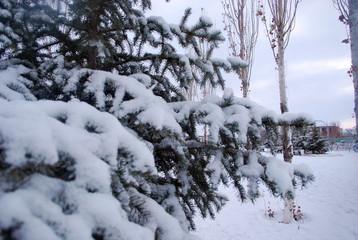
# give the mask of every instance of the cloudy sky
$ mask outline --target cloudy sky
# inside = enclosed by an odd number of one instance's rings
[[[286,50],[287,84],[289,111],[294,112],[306,112],[312,115],[314,119],[324,121],[328,123],[335,122],[353,122],[353,84],[347,73],[350,66],[350,50],[349,45],[340,42],[347,37],[346,28],[338,19],[339,13],[334,7],[331,0],[303,0],[300,4],[297,12],[296,27],[291,35],[289,44]],[[255,59],[252,72],[250,99],[270,109],[279,112],[278,78],[272,53],[268,41],[263,32],[263,28],[261,24],[260,34],[255,51]],[[147,14],[161,16],[170,23],[179,23],[186,7],[191,7],[193,11],[191,21],[200,17],[202,7],[218,29],[223,29],[222,18],[222,8],[220,0],[172,0],[168,3],[163,0],[152,0],[152,11]],[[237,96],[242,96],[240,89],[240,82],[234,74],[226,75],[227,80],[226,87],[232,88]],[[225,42],[220,49],[215,53],[216,57],[226,58],[228,54],[227,45]]]

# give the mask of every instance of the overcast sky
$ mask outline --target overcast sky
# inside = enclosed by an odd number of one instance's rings
[[[338,19],[339,13],[334,7],[331,0],[304,0],[299,4],[296,21],[296,27],[291,35],[289,44],[286,50],[287,84],[289,111],[294,112],[306,112],[312,115],[314,119],[328,122],[340,122],[349,119],[353,124],[353,84],[347,73],[350,66],[350,49],[348,44],[341,43],[342,40],[347,38],[346,28]],[[278,78],[272,53],[267,39],[263,32],[263,27],[261,23],[260,35],[256,46],[254,63],[252,72],[250,92],[250,99],[272,110],[279,112]],[[172,0],[168,3],[163,0],[152,0],[152,11],[147,14],[161,16],[169,23],[179,23],[187,6],[193,9],[192,21],[197,20],[201,13],[202,7],[215,24],[216,28],[223,29],[222,18],[222,8],[220,0]],[[232,88],[237,96],[242,96],[240,89],[240,83],[236,74],[225,75],[227,79],[226,86]],[[228,56],[227,44],[225,42],[214,55],[223,58]]]

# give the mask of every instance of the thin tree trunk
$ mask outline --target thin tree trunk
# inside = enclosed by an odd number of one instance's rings
[[[279,35],[278,40],[278,54],[276,59],[278,68],[279,78],[279,85],[280,101],[280,105],[281,113],[289,112],[288,105],[286,86],[286,74],[285,69],[284,48],[284,44],[283,35]],[[290,130],[288,126],[282,126],[282,139],[283,153],[284,161],[287,162],[292,162],[293,153],[292,152],[292,147]]]
[[[241,78],[242,84],[243,98],[248,98],[249,87],[248,72],[246,68],[245,71],[244,75],[243,73]],[[244,71],[244,69],[242,70],[240,71]]]
[[[283,153],[284,161],[287,162],[292,163],[293,152],[291,138],[291,132],[288,126],[282,126],[282,137]]]
[[[242,34],[239,34],[240,46],[240,48],[239,57],[244,60],[247,58],[246,54],[248,45],[247,47],[245,44],[245,37],[247,37],[247,32],[245,28],[245,23],[246,23],[244,19],[245,15],[244,14],[245,8],[245,4],[246,3],[242,2],[241,3],[237,2],[238,4],[238,18],[240,18],[241,19],[237,21],[239,32]],[[249,69],[245,68],[240,71],[239,77],[241,81],[242,85],[243,97],[247,99],[248,93],[248,70]]]
[[[284,61],[284,51],[279,42],[278,47],[279,47],[278,51],[277,62],[279,78],[279,87],[280,101],[280,105],[281,113],[283,113],[288,112],[288,108],[286,88],[286,81],[285,77],[286,77]]]
[[[284,200],[284,208],[283,219],[283,223],[288,224],[291,222],[293,217],[292,218],[293,212],[293,203],[292,199],[291,199],[287,197],[285,197]]]
[[[278,42],[277,57],[277,64],[279,76],[279,83],[280,101],[280,105],[281,113],[285,113],[289,111],[288,107],[288,103],[286,81],[286,74],[284,53],[285,51],[283,32],[283,29],[279,29],[278,33],[278,37],[277,44]],[[292,163],[293,151],[292,153],[291,134],[290,130],[288,126],[281,126],[282,134],[282,141],[283,157],[285,162]],[[284,210],[283,223],[288,224],[293,220],[292,212],[293,202],[294,201],[286,196],[284,199]]]
[[[356,0],[349,0],[349,21],[351,50],[352,66],[352,72],[354,88],[354,97],[355,107],[354,112],[355,110],[356,124],[356,132],[358,135],[358,1]]]

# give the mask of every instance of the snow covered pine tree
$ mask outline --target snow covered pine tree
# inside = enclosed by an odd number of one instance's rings
[[[0,238],[9,239],[195,239],[189,231],[195,228],[193,217],[198,210],[202,216],[213,216],[228,200],[218,192],[218,185],[232,182],[237,189],[242,200],[253,199],[259,195],[258,184],[265,183],[276,196],[293,196],[294,187],[299,182],[304,185],[313,179],[312,173],[303,166],[288,164],[272,157],[268,158],[244,149],[249,138],[255,150],[260,144],[259,129],[264,127],[273,131],[280,125],[303,124],[309,120],[303,115],[277,115],[248,100],[234,97],[230,90],[225,90],[224,97],[210,96],[199,102],[186,101],[178,89],[193,79],[202,85],[209,81],[215,86],[225,87],[221,71],[238,71],[245,65],[240,59],[230,58],[226,60],[212,58],[213,52],[224,39],[219,30],[213,30],[209,19],[202,17],[192,27],[186,23],[191,12],[188,8],[179,24],[168,24],[159,16],[146,17],[143,12],[150,7],[150,1],[113,0],[109,1],[81,0],[72,1],[0,0],[0,51],[1,55],[0,76]],[[197,51],[198,57],[179,53],[172,43],[176,38],[183,48],[191,46]],[[200,143],[197,129],[204,124],[209,127],[210,137],[208,144]],[[210,50],[205,61],[200,58],[197,39],[209,42]],[[242,185],[242,179],[247,179],[248,187]],[[199,76],[193,66],[203,73]]]
[[[303,128],[301,131],[294,131],[293,134],[293,145],[295,148],[304,150],[305,152],[309,152],[315,154],[323,154],[329,151],[329,147],[326,139],[325,139],[320,135],[319,130],[315,125],[312,126]]]

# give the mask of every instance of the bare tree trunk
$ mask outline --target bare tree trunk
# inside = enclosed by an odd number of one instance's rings
[[[280,101],[280,105],[281,113],[284,113],[289,111],[288,107],[288,103],[286,81],[286,75],[285,64],[284,51],[285,51],[284,47],[283,32],[279,31],[278,32],[278,39],[277,41],[278,45],[276,61],[277,63],[279,79],[279,87]],[[282,133],[282,141],[283,153],[284,161],[287,162],[292,162],[293,153],[292,152],[291,134],[290,130],[288,126],[283,126],[281,127]]]
[[[248,97],[249,89],[249,80],[248,69],[246,68],[244,68],[240,71],[243,72],[239,74],[242,76],[238,78],[241,78],[242,84],[243,98],[247,98]]]
[[[281,127],[282,131],[282,137],[283,153],[284,161],[287,162],[292,163],[293,153],[291,138],[291,132],[289,127],[287,126],[283,126]]]
[[[292,220],[293,203],[292,199],[291,199],[287,197],[285,197],[284,200],[284,208],[283,219],[283,223],[287,224],[291,222]]]
[[[247,37],[247,34],[245,33],[246,23],[244,17],[244,13],[246,5],[246,1],[241,1],[243,2],[237,2],[238,9],[237,22],[237,27],[239,31],[239,36],[240,44],[239,57],[244,60],[246,59],[246,55],[247,47],[249,46],[245,46],[245,37]],[[240,71],[239,75],[239,79],[241,79],[241,83],[242,87],[243,95],[244,98],[247,98],[248,94],[248,87],[249,89],[248,80],[249,82],[248,70],[249,69],[245,68]]]
[[[278,40],[278,52],[276,62],[277,60],[277,64],[279,83],[280,105],[281,114],[282,113],[288,112],[288,104],[287,95],[286,88],[287,90],[286,81],[286,77],[285,62],[284,55],[283,42],[280,40]]]
[[[356,132],[358,135],[358,1],[356,0],[349,0],[349,22],[351,50],[352,66],[351,70],[353,78],[354,90],[354,95],[355,109],[354,107],[356,122]]]

